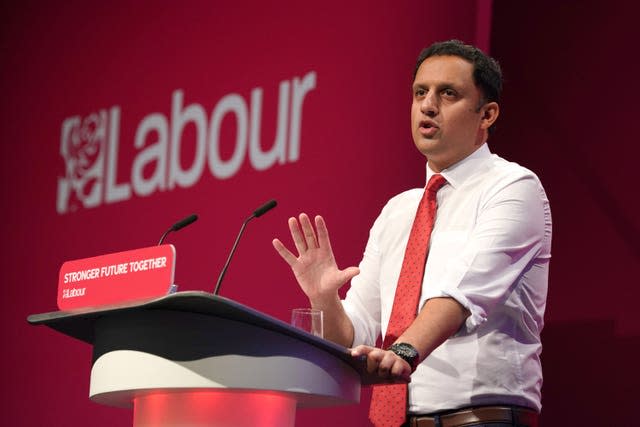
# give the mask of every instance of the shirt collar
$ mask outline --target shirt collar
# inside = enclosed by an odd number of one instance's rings
[[[492,156],[487,143],[483,143],[483,145],[471,154],[462,160],[440,172],[440,173],[454,189],[463,184],[465,180],[474,174],[484,162]],[[427,162],[426,169],[426,183],[436,173],[431,170]]]

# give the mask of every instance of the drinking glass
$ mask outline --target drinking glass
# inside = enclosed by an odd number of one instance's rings
[[[294,327],[298,328],[318,337],[323,338],[323,313],[321,310],[309,308],[297,308],[292,310],[291,323]]]

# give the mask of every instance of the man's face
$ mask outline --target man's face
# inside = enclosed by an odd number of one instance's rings
[[[498,104],[494,102],[482,105],[482,93],[473,81],[473,65],[460,57],[454,56],[432,56],[423,61],[418,70],[413,85],[413,98],[411,114],[412,133],[415,145],[421,153],[425,155],[432,170],[439,172],[465,158],[481,146],[486,140],[488,127],[494,122],[498,114]]]

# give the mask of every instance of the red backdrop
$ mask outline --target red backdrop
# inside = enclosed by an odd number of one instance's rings
[[[640,321],[637,314],[640,270],[640,203],[638,197],[638,180],[633,171],[640,153],[636,128],[640,107],[638,103],[640,64],[635,53],[639,39],[636,18],[640,9],[635,3],[625,1],[564,3],[550,1],[519,3],[500,1],[494,3],[492,51],[500,60],[505,72],[506,85],[499,124],[492,145],[496,151],[533,169],[540,175],[550,199],[554,223],[553,252],[542,355],[544,375],[542,421],[545,426],[587,425],[628,426],[638,424],[633,415],[637,405],[640,351]]]
[[[3,422],[15,426],[58,425],[129,425],[132,412],[96,405],[87,400],[91,352],[87,345],[45,329],[27,326],[26,315],[55,309],[57,271],[63,261],[154,244],[169,224],[195,211],[202,219],[168,239],[178,248],[176,281],[182,290],[211,290],[242,220],[257,206],[271,197],[280,201],[276,210],[250,224],[220,293],[286,321],[291,307],[305,305],[305,298],[269,243],[274,236],[286,238],[286,218],[301,211],[326,215],[340,266],[358,263],[370,224],[389,195],[422,184],[425,164],[413,147],[409,130],[410,75],[418,51],[434,40],[455,37],[487,47],[492,20],[491,50],[505,69],[506,84],[498,130],[490,142],[493,150],[538,172],[547,190],[554,215],[553,257],[544,341],[543,425],[630,425],[638,376],[640,323],[635,313],[640,275],[637,182],[632,173],[638,154],[635,128],[640,69],[635,58],[637,8],[621,2],[581,2],[579,6],[545,2],[495,2],[465,2],[412,1],[382,8],[363,1],[337,3],[321,8],[280,1],[277,6],[234,2],[172,4],[115,2],[87,6],[84,2],[3,4],[0,14],[0,73],[2,230],[7,242],[0,261],[5,283],[1,309]],[[260,140],[263,151],[270,151],[276,141],[280,83],[291,90],[306,77],[316,79],[301,105],[299,157],[291,154],[293,113],[279,115],[286,119],[285,160],[260,171],[251,163],[248,147],[228,178],[215,177],[209,169],[211,145],[224,163],[232,163],[239,128],[234,113],[226,115],[215,138],[211,130],[214,114],[247,104],[246,142],[251,140],[252,94],[262,93]],[[63,159],[60,145],[74,135],[83,143],[119,138],[115,184],[132,183],[132,169],[141,165],[141,152],[168,144],[141,172],[149,180],[170,157],[171,141],[181,140],[181,169],[188,169],[203,157],[203,169],[190,186],[167,188],[168,171],[159,175],[166,188],[115,203],[106,202],[106,162],[95,161],[100,152],[83,152],[96,177],[78,162],[80,151]],[[367,390],[360,405],[337,409],[299,411],[300,425],[366,425]],[[57,213],[58,181],[73,164],[80,173],[71,183],[103,183],[92,208],[83,207],[75,192],[61,204],[69,211]],[[83,119],[117,106],[119,122],[107,114],[101,131],[80,134]],[[191,114],[202,118],[203,132],[192,122],[179,126]],[[205,154],[197,153],[199,131],[205,135]],[[142,122],[156,127],[145,135],[140,129]],[[134,147],[137,131],[143,147]],[[65,120],[72,132],[63,137]]]
[[[424,182],[424,161],[413,148],[409,126],[411,72],[420,49],[434,41],[454,37],[487,46],[491,2],[456,2],[444,4],[419,0],[374,7],[369,1],[339,2],[320,7],[289,1],[269,5],[264,2],[111,2],[22,2],[3,6],[0,25],[2,47],[0,77],[2,126],[1,131],[2,229],[7,242],[0,261],[5,284],[1,314],[4,423],[8,425],[95,425],[129,425],[132,412],[95,405],[87,399],[91,347],[47,329],[27,326],[26,315],[55,310],[58,269],[63,261],[152,245],[170,224],[195,211],[201,220],[168,239],[177,249],[176,282],[182,290],[211,290],[242,221],[256,206],[273,197],[280,202],[274,211],[250,224],[220,294],[287,321],[291,307],[307,305],[289,270],[270,246],[273,237],[287,238],[286,218],[299,212],[322,213],[330,226],[337,258],[342,266],[359,262],[369,227],[389,196]],[[361,404],[333,410],[299,411],[300,425],[365,424],[368,396],[365,390]],[[275,153],[273,160],[258,153]]]

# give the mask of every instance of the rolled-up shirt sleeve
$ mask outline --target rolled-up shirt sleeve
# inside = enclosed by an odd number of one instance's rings
[[[474,223],[465,234],[441,230],[432,237],[433,253],[429,256],[435,262],[441,262],[439,266],[427,270],[423,292],[421,305],[430,298],[446,296],[454,298],[471,313],[460,332],[472,332],[485,321],[497,304],[504,303],[519,285],[528,286],[526,274],[537,259],[551,256],[547,252],[547,239],[550,235],[550,217],[544,191],[534,175],[525,175],[515,178],[498,180],[474,202],[478,204]],[[540,291],[546,294],[546,289]]]

